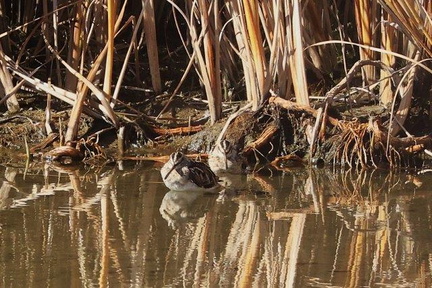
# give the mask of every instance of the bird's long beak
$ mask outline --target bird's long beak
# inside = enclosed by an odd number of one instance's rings
[[[166,175],[165,174],[164,180],[166,180],[171,173],[176,167],[179,163],[175,163]]]

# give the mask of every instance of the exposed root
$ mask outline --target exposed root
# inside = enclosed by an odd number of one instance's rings
[[[370,117],[368,123],[363,123],[358,120],[344,121],[331,117],[326,114],[318,120],[315,118],[319,116],[318,110],[305,106],[274,96],[269,97],[269,103],[285,109],[287,113],[295,116],[285,118],[278,116],[281,120],[276,126],[273,121],[267,125],[257,139],[247,146],[243,151],[246,155],[253,150],[258,150],[259,154],[266,155],[267,160],[276,165],[281,162],[274,159],[282,159],[287,155],[295,155],[301,158],[305,156],[310,160],[321,157],[328,163],[360,169],[372,167],[391,168],[404,167],[412,165],[417,153],[421,152],[432,147],[432,139],[429,135],[420,137],[410,137],[400,138],[389,135],[388,131],[381,123],[380,118]],[[266,143],[275,146],[281,145],[291,149],[285,150],[279,149],[276,155],[271,155],[265,151],[259,151]],[[283,131],[288,126],[292,128],[292,138],[287,138],[282,136],[274,137],[279,131]],[[320,133],[317,138],[318,127],[326,133]],[[315,127],[311,135],[311,127]],[[322,127],[329,127],[329,123],[332,129]]]
[[[255,149],[259,149],[261,147],[265,144],[267,144],[279,129],[276,125],[272,124],[271,124],[265,128],[262,132],[260,136],[252,143],[248,144],[243,150],[243,154],[248,155]]]

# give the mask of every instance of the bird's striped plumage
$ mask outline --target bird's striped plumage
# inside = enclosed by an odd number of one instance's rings
[[[210,167],[215,173],[224,172],[230,172],[237,173],[241,172],[245,163],[244,159],[234,146],[228,140],[223,140],[215,146],[209,155],[209,158],[208,162]]]
[[[219,186],[218,182],[218,178],[210,168],[204,163],[198,161],[194,161],[188,158],[182,152],[175,152],[170,155],[170,160],[161,168],[161,175],[166,186],[170,189],[176,191],[194,190],[211,189],[217,188]]]

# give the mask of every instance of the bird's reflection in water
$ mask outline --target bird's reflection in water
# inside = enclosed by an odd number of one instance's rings
[[[174,191],[170,190],[172,191],[167,192],[162,201],[159,210],[162,217],[167,221],[169,226],[175,229],[182,223],[188,222],[192,219],[196,219],[203,216],[206,211],[205,206],[199,204],[199,200],[204,196],[205,192],[201,191]]]
[[[236,202],[240,197],[242,200],[249,199],[255,200],[259,198],[266,198],[272,194],[273,190],[270,184],[266,185],[257,181],[262,178],[256,177],[249,181],[247,175],[238,174],[223,174],[219,178],[220,184],[225,188],[217,192],[212,192],[200,190],[177,191],[171,190],[167,192],[162,200],[159,210],[160,214],[167,222],[169,227],[176,229],[183,224],[204,217],[205,213],[211,210],[215,203],[219,202],[232,201]]]

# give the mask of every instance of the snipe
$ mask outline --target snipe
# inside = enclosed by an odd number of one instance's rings
[[[230,142],[226,140],[222,140],[221,142],[217,144],[211,152],[210,151],[208,162],[210,167],[215,173],[226,172],[240,173],[243,170],[245,162],[244,159],[234,146]]]
[[[219,188],[218,178],[212,170],[204,163],[192,160],[188,158],[181,152],[175,152],[170,155],[169,162],[165,163],[161,170],[161,174],[164,184],[170,189],[174,191],[199,190]]]

